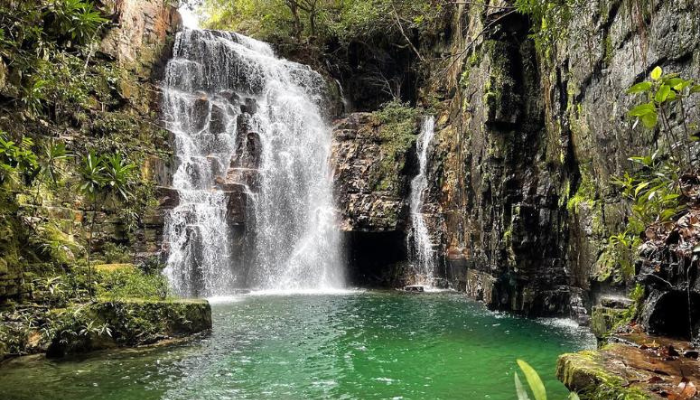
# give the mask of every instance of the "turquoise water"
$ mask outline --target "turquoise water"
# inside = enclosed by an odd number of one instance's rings
[[[555,361],[560,353],[594,347],[594,338],[586,331],[565,320],[531,320],[489,312],[481,305],[454,293],[409,294],[382,292],[357,292],[331,295],[248,295],[213,305],[214,329],[208,337],[173,347],[100,353],[84,358],[58,362],[39,359],[20,359],[4,365],[0,371],[0,399],[113,399],[117,400],[192,399],[514,399],[513,375],[516,358],[523,358],[540,371],[552,399],[564,398],[566,391],[554,377]]]

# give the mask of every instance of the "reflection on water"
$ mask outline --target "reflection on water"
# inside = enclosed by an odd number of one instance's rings
[[[556,357],[560,353],[594,346],[594,340],[587,331],[563,320],[529,320],[486,311],[482,306],[453,293],[410,294],[378,292],[351,292],[332,295],[249,295],[236,297],[214,305],[214,330],[208,337],[175,347],[103,353],[78,360],[55,362],[27,359],[13,361],[0,370],[0,399],[28,399],[286,399],[317,398],[366,399],[402,398],[409,399],[513,399],[513,377],[516,358],[524,358],[541,372],[553,398],[566,392],[553,376]]]

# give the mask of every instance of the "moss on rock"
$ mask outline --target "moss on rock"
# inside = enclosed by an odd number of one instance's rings
[[[610,399],[639,400],[648,399],[654,397],[636,388],[630,386],[627,380],[611,371],[605,360],[605,356],[597,351],[583,351],[576,353],[568,353],[560,356],[557,365],[557,378],[570,390],[578,393],[581,399],[593,399],[597,400]]]
[[[180,338],[211,329],[212,324],[210,304],[205,300],[161,301],[135,300],[121,300],[119,301],[99,301],[66,309],[54,311],[50,328],[52,339],[47,351],[47,357],[61,357],[66,355],[114,347],[136,346],[150,344],[169,338]]]
[[[619,309],[597,306],[592,308],[590,325],[592,331],[598,339],[603,339],[609,336],[615,328],[628,321],[629,310],[623,309]]]

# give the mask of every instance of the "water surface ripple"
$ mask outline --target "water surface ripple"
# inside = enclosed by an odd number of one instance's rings
[[[177,347],[103,353],[80,359],[60,362],[24,359],[7,363],[0,371],[0,399],[113,399],[117,400],[188,399],[514,399],[513,376],[516,358],[524,358],[541,372],[552,398],[564,397],[565,389],[553,378],[557,354],[595,346],[589,332],[565,320],[530,320],[486,311],[482,306],[454,293],[407,294],[382,292],[339,293],[316,295],[303,294],[255,295],[228,298],[213,305],[214,330],[208,337]]]

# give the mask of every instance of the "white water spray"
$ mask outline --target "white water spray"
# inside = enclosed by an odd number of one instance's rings
[[[166,272],[175,291],[182,296],[217,296],[230,294],[234,288],[249,287],[264,289],[307,290],[342,288],[344,284],[340,234],[336,220],[329,163],[332,131],[320,113],[326,84],[319,74],[302,65],[277,58],[269,45],[235,33],[197,30],[185,30],[177,35],[173,59],[167,64],[163,108],[167,127],[174,134],[178,165],[173,184],[180,194],[180,203],[170,214],[167,225],[170,254]],[[231,223],[231,203],[235,196],[246,197],[245,222]]]
[[[412,261],[415,272],[416,283],[431,286],[434,282],[435,277],[436,255],[423,212],[425,195],[428,188],[428,174],[429,148],[435,132],[435,121],[433,116],[425,118],[417,145],[417,151],[419,162],[419,173],[411,182],[410,208],[412,224],[412,231],[408,238],[408,245],[412,252]]]

